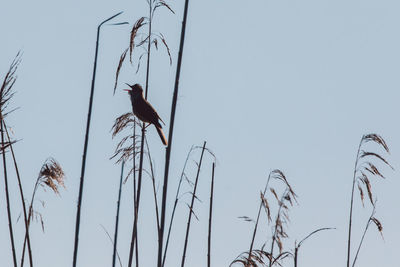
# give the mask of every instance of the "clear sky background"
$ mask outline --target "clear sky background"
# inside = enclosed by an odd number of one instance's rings
[[[400,91],[400,38],[398,34],[400,2],[392,0],[342,0],[218,1],[204,0],[190,2],[176,119],[169,192],[170,208],[186,155],[192,145],[201,145],[204,139],[217,157],[212,258],[213,266],[226,266],[249,247],[252,224],[237,218],[243,216],[256,217],[260,191],[264,187],[268,173],[277,167],[284,172],[298,195],[299,205],[292,208],[287,248],[319,227],[336,227],[309,240],[302,247],[299,266],[344,267],[346,259],[347,222],[353,170],[358,144],[363,134],[374,132],[383,136],[392,151],[387,158],[396,170],[400,168],[400,127],[398,122]],[[103,20],[120,11],[125,11],[115,22],[130,21],[130,26],[104,26],[101,37],[83,205],[78,266],[111,266],[112,246],[101,225],[113,234],[120,166],[109,160],[118,140],[112,140],[110,130],[115,117],[131,110],[129,98],[123,90],[125,82],[145,84],[144,62],[138,75],[128,63],[123,66],[116,95],[112,94],[116,68],[121,54],[128,45],[131,26],[139,17],[147,15],[146,2],[142,0],[132,1],[2,1],[0,12],[0,71],[2,80],[14,56],[20,49],[24,52],[18,75],[12,106],[21,107],[7,118],[18,142],[15,147],[26,194],[30,196],[39,169],[46,158],[52,156],[60,162],[67,176],[66,187],[58,197],[49,191],[40,191],[38,197],[46,202],[46,208],[37,206],[44,216],[46,231],[42,234],[39,223],[33,224],[31,231],[36,266],[71,266],[77,197],[97,25]],[[398,266],[400,181],[398,172],[381,166],[387,180],[372,179],[374,194],[378,198],[376,215],[383,224],[384,241],[372,225],[359,256],[358,266]],[[169,118],[184,1],[171,2],[176,15],[161,9],[154,21],[154,30],[164,34],[170,47],[173,60],[171,67],[165,50],[154,51],[151,61],[149,99],[169,128]],[[199,198],[195,209],[200,221],[194,221],[186,266],[201,267],[206,265],[208,191],[212,158],[206,157],[201,175]],[[155,266],[156,236],[151,181],[145,176],[140,225],[142,266]],[[119,252],[125,267],[128,255],[132,220],[132,183],[130,179],[123,187],[120,226]],[[177,266],[182,252],[188,196],[184,196],[180,205],[166,266]],[[0,183],[0,266],[11,266],[12,262],[9,243],[3,179]],[[164,149],[153,127],[149,127],[148,134],[159,186],[164,166]],[[19,255],[24,231],[23,220],[16,222],[21,210],[15,178],[10,176],[12,209]],[[370,212],[370,205],[363,209],[357,194],[355,205],[355,240],[359,239]],[[266,229],[256,241],[258,248],[271,236],[264,217],[262,228]],[[193,179],[195,166],[192,160],[189,173]],[[375,146],[369,146],[375,151],[383,152]]]

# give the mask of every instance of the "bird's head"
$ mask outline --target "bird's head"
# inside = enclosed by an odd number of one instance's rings
[[[132,89],[123,89],[126,91],[132,96],[130,97],[140,97],[143,93],[143,89],[140,84],[136,84],[132,85],[126,84],[127,85]]]

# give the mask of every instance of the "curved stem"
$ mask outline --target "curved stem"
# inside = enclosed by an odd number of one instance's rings
[[[193,145],[187,155],[182,172],[180,178],[176,193],[176,195],[172,212],[169,225],[166,241],[165,247],[164,250],[162,262],[162,266],[164,266],[167,253],[168,245],[169,245],[170,235],[174,218],[175,217],[175,213],[179,198],[179,194],[181,186],[185,173],[186,166],[191,153],[194,148],[193,149]]]
[[[349,215],[349,223],[347,249],[347,267],[350,267],[350,253],[351,243],[352,223],[353,205],[354,197],[354,193],[356,178],[357,169],[359,157],[359,155],[364,136],[363,136],[361,140],[359,145],[356,159],[354,168],[353,177],[352,189],[351,196],[350,208]]]
[[[81,210],[83,191],[85,172],[87,152],[89,138],[89,134],[91,118],[93,102],[94,91],[96,74],[99,45],[100,30],[102,25],[107,22],[114,18],[122,13],[121,11],[113,16],[107,19],[100,23],[97,29],[97,33],[95,55],[94,62],[92,79],[90,95],[89,102],[89,106],[87,118],[86,131],[85,137],[84,148],[82,159],[81,173],[80,180],[78,200],[77,205],[77,209],[75,231],[74,247],[73,258],[73,262],[72,266],[76,267],[77,263],[77,257],[79,241],[80,222]]]
[[[192,215],[193,213],[194,201],[196,197],[196,193],[198,182],[200,172],[204,153],[206,146],[206,142],[204,141],[200,158],[197,171],[194,187],[192,194],[191,204],[189,208],[189,212],[187,224],[185,239],[184,246],[183,254],[181,263],[181,267],[184,267],[185,263],[187,247],[191,222]]]
[[[374,204],[373,210],[369,218],[364,231],[361,239],[356,253],[352,264],[352,267],[354,267],[359,253],[365,237],[367,231],[371,222],[373,215],[374,217],[375,211],[375,206]]]

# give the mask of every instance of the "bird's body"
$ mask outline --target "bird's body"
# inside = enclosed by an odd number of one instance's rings
[[[162,127],[159,121],[163,122],[159,115],[149,102],[144,98],[143,93],[143,88],[138,84],[134,84],[136,85],[130,86],[132,90],[126,90],[130,94],[132,105],[133,112],[135,116],[145,123],[149,123],[154,125],[164,145],[167,145],[167,141],[162,131]]]

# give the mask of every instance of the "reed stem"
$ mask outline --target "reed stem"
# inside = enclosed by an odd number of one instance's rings
[[[194,188],[192,194],[191,204],[189,208],[189,212],[187,224],[185,239],[183,254],[182,258],[181,267],[184,267],[185,263],[186,254],[190,228],[192,215],[193,213],[194,201],[196,197],[196,193],[198,182],[200,172],[204,153],[206,146],[206,141],[204,141],[200,158],[197,170],[196,179],[195,178]]]

